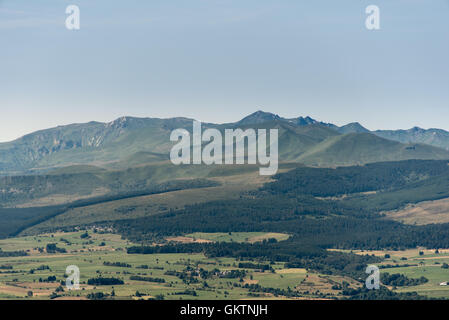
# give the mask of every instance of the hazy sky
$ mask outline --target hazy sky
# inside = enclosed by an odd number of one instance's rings
[[[7,141],[36,130],[73,122],[110,121],[122,115],[149,117],[188,116],[202,121],[219,122],[235,121],[259,109],[276,113],[285,117],[306,116],[340,125],[357,120],[370,129],[409,128],[413,126],[449,128],[449,0],[227,0],[129,0],[125,1],[95,0],[0,0],[0,141]],[[65,7],[71,4],[79,5],[81,12],[81,30],[70,31],[65,28]],[[365,28],[365,8],[372,4],[380,6],[381,30],[371,32]]]

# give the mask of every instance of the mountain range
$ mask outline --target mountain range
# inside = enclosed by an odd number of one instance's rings
[[[0,174],[8,175],[44,172],[57,168],[85,164],[106,168],[124,168],[142,164],[168,161],[168,154],[173,144],[169,138],[171,131],[178,128],[192,129],[192,119],[179,117],[167,119],[122,117],[108,123],[94,122],[61,126],[32,133],[10,142],[0,143]],[[236,122],[224,124],[203,123],[203,128],[216,128],[220,130],[227,128],[279,128],[279,149],[280,161],[302,163],[307,165],[324,166],[332,166],[361,164],[373,162],[413,159],[449,159],[449,132],[439,129],[431,129],[427,130],[416,127],[408,130],[384,130],[370,131],[358,123],[352,123],[342,126],[318,121],[308,117],[284,118],[272,113],[258,111]]]

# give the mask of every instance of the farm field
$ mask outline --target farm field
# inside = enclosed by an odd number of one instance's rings
[[[206,233],[198,232],[196,233],[188,234],[184,237],[186,237],[198,240],[200,239],[207,240],[215,242],[245,242],[252,243],[270,239],[275,239],[278,241],[288,240],[289,236],[288,234],[277,233],[257,232],[245,232],[213,233]]]
[[[254,292],[244,286],[257,284],[263,287],[284,290],[292,289],[300,291],[306,280],[308,291],[302,298],[313,298],[322,297],[325,291],[327,298],[338,297],[339,291],[330,289],[335,282],[319,274],[310,272],[304,269],[284,268],[284,264],[265,261],[238,261],[233,258],[208,258],[201,254],[126,254],[126,247],[135,245],[106,230],[85,230],[76,232],[63,232],[13,238],[0,240],[1,252],[10,252],[25,251],[28,255],[13,257],[0,257],[0,299],[96,299],[100,298],[115,299],[247,299],[256,297],[262,299],[283,298],[276,293],[264,292]],[[76,265],[80,271],[80,290],[70,290],[65,287],[66,269],[70,265]],[[234,241],[248,239],[259,239],[274,236],[270,233],[235,233]],[[88,284],[89,279],[100,278],[115,278],[123,280],[125,284],[107,285],[96,285]],[[239,268],[239,263],[269,264],[272,270],[261,270],[250,268]],[[182,278],[181,274],[186,275],[193,270],[200,270],[213,274],[207,277],[189,276]],[[48,244],[55,244],[60,252],[47,253]],[[243,272],[236,277],[225,276],[232,270]],[[339,283],[351,280],[339,277]],[[223,235],[215,235],[215,239],[221,239]],[[284,239],[287,235],[273,235]]]
[[[373,251],[369,250],[338,250],[342,251],[363,255],[373,255],[385,258],[385,254],[390,256],[377,265],[380,269],[380,273],[399,274],[416,279],[422,277],[428,278],[428,282],[414,286],[388,286],[396,292],[416,292],[421,295],[431,298],[447,298],[449,295],[449,285],[440,285],[449,281],[449,249],[438,249],[437,254],[435,249],[416,248],[398,251],[388,250],[377,250]]]

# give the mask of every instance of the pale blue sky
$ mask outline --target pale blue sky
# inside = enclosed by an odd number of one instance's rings
[[[449,128],[449,0],[443,0],[210,0],[136,0],[118,1],[96,0],[0,0],[0,141],[7,141],[36,130],[73,122],[110,121],[122,115],[149,117],[188,116],[202,121],[219,122],[235,121],[260,108],[286,117],[307,116],[340,125],[357,120],[370,129],[409,128],[413,126]],[[81,31],[67,31],[64,25],[65,7],[70,4],[79,5],[81,12]],[[381,31],[368,31],[365,27],[365,8],[371,4],[379,5],[381,12]]]

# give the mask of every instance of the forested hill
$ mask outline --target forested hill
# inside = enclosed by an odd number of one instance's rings
[[[311,244],[321,247],[360,248],[369,249],[414,247],[419,245],[429,247],[449,247],[449,229],[447,225],[434,225],[415,227],[383,219],[382,210],[398,208],[408,203],[445,197],[449,197],[449,167],[446,161],[403,161],[333,169],[319,168],[298,168],[276,176],[276,181],[267,184],[256,192],[252,192],[234,201],[215,201],[189,206],[181,210],[172,210],[168,213],[140,219],[116,222],[115,226],[123,235],[136,241],[153,241],[156,235],[176,235],[194,232],[215,232],[264,231],[289,233],[294,235],[291,240],[302,244]]]
[[[448,161],[424,161],[408,160],[410,161],[375,163],[362,166],[342,167],[338,167],[334,169],[300,167],[293,170],[286,174],[280,174],[273,176],[277,181],[273,183],[266,184],[262,189],[268,191],[273,194],[284,194],[288,193],[301,194],[309,194],[315,196],[325,197],[381,190],[390,190],[405,187],[413,183],[449,174],[449,168]]]

